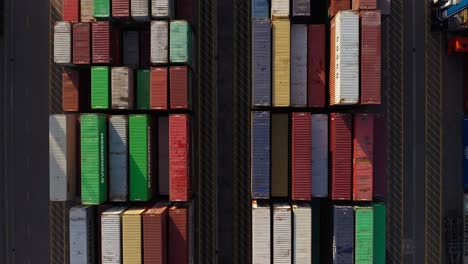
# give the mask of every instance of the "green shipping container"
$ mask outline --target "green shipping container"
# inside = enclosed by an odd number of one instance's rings
[[[271,135],[272,139],[271,146],[272,144],[271,155],[271,195],[274,197],[287,197],[289,188],[288,185],[289,165],[289,125],[288,114],[272,114],[272,130]]]
[[[386,209],[385,205],[381,204],[375,204],[374,207],[374,260],[373,264],[386,264]]]
[[[91,107],[94,109],[108,109],[110,106],[110,67],[106,66],[93,66],[91,69]]]
[[[97,18],[106,18],[110,17],[110,0],[94,0],[94,6],[93,4],[94,12],[94,17]]]
[[[374,216],[373,207],[355,207],[355,264],[373,264],[373,240],[374,224],[373,226]]]
[[[81,188],[82,204],[101,204],[107,200],[107,132],[106,115],[102,114],[82,114],[81,118]]]
[[[170,21],[170,63],[184,63],[191,64],[191,34],[192,36],[190,24],[187,21],[181,20]]]
[[[152,186],[152,174],[151,161],[152,157],[151,152],[151,144],[152,140],[151,123],[149,115],[130,115],[129,126],[130,162],[130,201],[147,201],[152,198],[153,189]]]
[[[150,109],[150,70],[146,69],[142,69],[144,70],[138,70],[137,73],[137,108],[145,110],[146,109]]]

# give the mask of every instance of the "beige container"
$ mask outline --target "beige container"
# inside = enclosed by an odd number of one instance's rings
[[[147,209],[140,207],[136,207],[127,210],[123,213],[122,220],[122,234],[123,264],[142,264],[142,213]]]
[[[286,107],[290,106],[290,20],[283,19],[279,20],[275,20],[272,22],[273,26],[273,94],[273,106],[278,107]]]

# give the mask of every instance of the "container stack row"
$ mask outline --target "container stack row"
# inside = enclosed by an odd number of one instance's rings
[[[189,0],[63,0],[63,20],[54,25],[54,62],[63,66],[62,83],[62,103],[63,113],[50,115],[49,121],[50,199],[54,203],[68,201],[77,205],[70,210],[69,228],[70,232],[69,250],[71,263],[191,263],[193,259],[193,220],[191,186],[193,174],[192,166],[191,83],[193,70],[192,33],[194,2]]]

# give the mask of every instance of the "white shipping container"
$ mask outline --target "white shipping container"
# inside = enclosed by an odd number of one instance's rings
[[[80,0],[80,10],[81,22],[90,22],[95,20],[93,16],[94,15],[93,0]]]
[[[306,107],[307,105],[307,37],[307,25],[303,24],[293,24],[291,27],[291,98],[291,105],[294,107]]]
[[[294,242],[294,252],[293,256],[295,264],[312,263],[312,209],[310,205],[306,204],[293,204],[294,226],[293,232]]]
[[[134,20],[141,22],[149,21],[150,19],[149,0],[131,0],[131,15]]]
[[[101,218],[101,264],[122,264],[122,241],[121,237],[122,225],[122,215],[126,208],[127,207],[115,207],[108,210],[102,213]]]
[[[174,5],[174,1],[172,0],[152,0],[152,17],[156,19],[161,18],[173,18],[174,16],[174,9],[175,11]]]
[[[289,18],[290,8],[290,1],[288,0],[272,0],[271,3],[271,16],[273,20],[273,17],[282,18]]]
[[[312,153],[311,158],[311,166],[312,188],[312,197],[328,197],[328,114],[311,114],[311,149]]]
[[[129,182],[128,173],[128,117],[124,115],[114,115],[109,118],[109,199],[112,201],[128,201],[128,180]]]
[[[78,206],[70,208],[69,219],[69,242],[70,264],[93,264],[95,261],[95,243],[94,245],[95,237],[95,222],[94,207],[90,206]]]
[[[71,33],[72,35],[71,23],[64,21],[59,21],[55,23],[54,30],[54,62],[60,64],[71,64],[72,52],[72,38]]]
[[[271,264],[271,252],[270,254],[271,238],[270,233],[271,229],[270,212],[270,207],[268,204],[258,203],[254,200],[252,203],[252,264]]]
[[[133,84],[133,70],[127,67],[113,67],[111,70],[111,76],[112,104],[112,108],[117,109],[133,109],[133,89],[134,91]]]
[[[463,262],[464,264],[468,264],[468,194],[464,194],[464,198],[463,217]]]
[[[292,243],[291,239],[292,233],[292,226],[291,205],[284,203],[273,204],[273,263],[278,264],[290,264],[292,260]]]
[[[168,31],[169,25],[168,21],[152,21],[151,24],[151,63],[155,64],[162,63],[168,63]]]
[[[77,142],[76,135],[76,115],[71,115],[58,114],[49,116],[49,169],[50,199],[52,201],[68,201],[74,199],[76,186],[76,168],[77,164],[76,149]]]
[[[138,31],[125,31],[123,34],[123,65],[134,68],[138,68],[139,64],[139,35]]]

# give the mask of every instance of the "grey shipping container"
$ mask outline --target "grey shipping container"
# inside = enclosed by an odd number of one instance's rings
[[[58,114],[49,116],[49,167],[50,201],[66,201],[74,199],[76,186],[77,157],[76,153],[77,141],[76,124],[77,120],[75,115],[70,115]]]
[[[292,3],[292,16],[310,16],[311,5],[310,0],[293,0]]]
[[[273,263],[278,264],[284,264],[291,263],[292,259],[292,226],[291,205],[284,203],[280,203],[276,204],[273,204]]]
[[[101,264],[122,264],[122,214],[127,208],[123,206],[121,207],[115,207],[108,210],[102,213],[101,218]]]
[[[303,107],[307,106],[307,38],[307,25],[303,24],[293,24],[291,28],[291,105],[294,107]]]
[[[328,197],[328,118],[327,114],[312,114],[311,117],[311,154],[311,162],[312,166],[311,170],[312,184],[312,197]]]
[[[139,64],[139,60],[140,56],[139,52],[139,32],[137,31],[125,31],[123,34],[123,65],[133,68],[138,68]]]
[[[123,115],[115,115],[110,117],[109,122],[109,199],[112,201],[128,201],[128,180],[129,182],[128,173],[128,117]]]
[[[150,47],[151,53],[150,57],[151,59],[151,63],[155,64],[168,63],[168,34],[169,25],[168,21],[151,21],[151,42]]]
[[[271,213],[270,206],[266,203],[257,202],[255,199],[252,203],[252,264],[267,264],[271,263],[271,221],[270,217]]]
[[[172,18],[174,17],[175,9],[174,0],[152,0],[152,17],[155,19],[168,18]]]
[[[312,209],[310,204],[293,204],[293,211],[294,221],[293,236],[294,242],[293,259],[294,259],[293,263],[312,263]]]
[[[262,20],[254,20],[252,27],[252,100],[253,106],[269,106],[271,103],[271,34],[271,26],[269,18]]]
[[[157,126],[158,132],[158,161],[159,159],[158,168],[158,189],[159,195],[169,195],[169,120],[168,116],[159,116],[158,119],[158,128]]]
[[[133,96],[134,86],[133,88],[134,83],[133,78],[133,70],[127,67],[113,67],[111,71],[111,78],[112,100],[112,108],[117,109],[132,109],[134,104],[134,100]]]
[[[60,64],[72,64],[72,27],[70,22],[63,21],[59,21],[55,23],[54,30],[54,62]]]
[[[390,15],[391,11],[391,0],[377,0],[377,9],[380,10],[382,15]]]
[[[131,15],[133,19],[140,22],[149,21],[150,17],[149,0],[130,0],[131,2]]]
[[[333,264],[354,264],[354,210],[351,206],[338,206],[334,205],[333,208]]]
[[[251,170],[252,198],[257,199],[268,199],[270,195],[270,113],[265,111],[263,112],[258,111],[252,112],[251,139]]]
[[[95,206],[77,206],[71,208],[69,214],[69,244],[70,264],[92,264],[96,262],[96,254],[95,250],[96,246],[96,239],[95,234],[97,226],[95,222],[96,216],[96,210]]]

